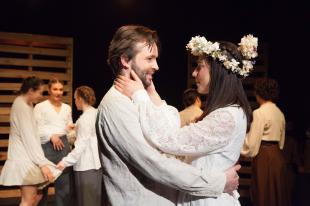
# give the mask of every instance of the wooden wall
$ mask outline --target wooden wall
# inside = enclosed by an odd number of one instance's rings
[[[0,173],[7,156],[8,139],[10,127],[9,122],[10,109],[20,87],[23,79],[29,76],[36,76],[44,80],[45,84],[53,77],[63,81],[65,85],[64,101],[72,106],[72,87],[73,65],[73,39],[71,38],[28,34],[10,33],[0,32]],[[0,186],[0,205],[4,202],[2,198],[9,198],[19,197],[20,195],[18,187],[8,187]],[[44,97],[47,95],[47,87],[45,87]],[[53,192],[53,188],[49,191]]]

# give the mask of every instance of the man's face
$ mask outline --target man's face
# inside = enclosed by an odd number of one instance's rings
[[[128,62],[130,66],[136,73],[141,80],[145,88],[146,88],[151,85],[153,77],[153,75],[159,68],[157,63],[158,51],[157,45],[155,43],[151,46],[153,47],[148,47],[144,42],[141,42],[137,43],[136,48],[138,51],[135,57],[134,57]]]

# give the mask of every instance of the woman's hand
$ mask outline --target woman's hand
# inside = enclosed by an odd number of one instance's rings
[[[52,173],[48,167],[49,166],[45,165],[40,168],[43,175],[45,179],[49,181],[49,182],[53,182],[54,181],[54,177]]]
[[[75,124],[73,123],[69,123],[66,127],[66,132],[68,133],[75,129]]]
[[[154,104],[158,106],[162,104],[162,100],[158,93],[157,92],[153,83],[153,81],[152,81],[150,86],[147,87],[146,90],[151,100]]]
[[[56,166],[56,168],[62,171],[66,168],[66,167],[63,161],[60,161]]]
[[[122,75],[117,76],[117,77],[114,82],[115,86],[116,89],[123,94],[130,98],[133,94],[135,92],[139,90],[144,89],[143,83],[133,70],[131,70],[130,74],[132,78],[132,79]]]

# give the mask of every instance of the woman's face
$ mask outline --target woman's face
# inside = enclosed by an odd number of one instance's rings
[[[42,85],[36,90],[34,90],[30,89],[28,93],[29,95],[29,99],[31,103],[37,103],[41,100],[43,91],[44,91],[44,86]]]
[[[198,93],[203,94],[207,94],[209,93],[210,75],[210,64],[203,58],[199,58],[197,61],[197,66],[194,70],[192,74],[192,75],[195,79],[196,84]]]
[[[51,99],[56,102],[60,102],[62,98],[64,91],[63,85],[59,82],[55,82],[57,83],[53,83],[49,89],[49,93],[50,99]]]
[[[75,104],[77,108],[77,110],[81,111],[82,109],[83,102],[81,97],[78,96],[76,92],[75,91],[74,96]]]

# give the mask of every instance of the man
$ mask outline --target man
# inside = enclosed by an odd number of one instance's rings
[[[183,94],[183,104],[185,108],[185,109],[179,112],[181,121],[181,127],[182,127],[196,121],[203,113],[203,112],[201,109],[202,102],[201,101],[199,93],[194,89],[190,88],[190,89],[185,90]]]
[[[103,98],[98,108],[98,113],[96,126],[101,158],[103,167],[103,177],[109,203],[114,206],[141,206],[145,205],[154,206],[170,206],[175,205],[175,200],[165,192],[170,187],[197,196],[206,196],[215,197],[221,194],[223,191],[230,192],[236,188],[238,184],[238,178],[234,167],[225,173],[213,174],[208,174],[207,171],[200,171],[191,166],[173,158],[168,158],[150,145],[145,139],[140,126],[137,109],[129,98],[119,92],[112,86]],[[134,70],[147,88],[151,85],[153,75],[159,68],[157,64],[158,50],[159,41],[156,32],[142,26],[123,26],[117,30],[110,44],[108,62],[115,75],[122,75],[129,76],[131,70]],[[163,189],[159,191],[153,187],[156,181],[161,185]]]

